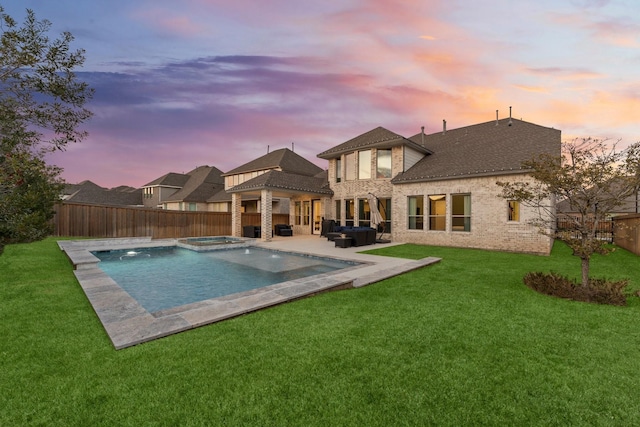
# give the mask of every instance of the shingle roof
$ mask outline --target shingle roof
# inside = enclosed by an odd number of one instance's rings
[[[328,181],[324,177],[306,176],[284,172],[272,170],[236,186],[226,192],[228,193],[241,192],[252,190],[270,189],[273,190],[283,190],[289,192],[296,192],[322,194],[332,195],[333,191],[329,187]]]
[[[290,150],[287,148],[276,150],[236,168],[222,175],[225,176],[262,170],[273,169],[280,169],[285,172],[308,176],[312,176],[322,171],[322,168],[314,164]]]
[[[224,190],[224,185],[221,171],[215,167],[205,166],[200,166],[186,174],[189,178],[182,188],[168,198],[165,202],[174,202],[178,201],[189,202],[205,202],[217,192]]]
[[[390,148],[399,145],[407,145],[421,152],[426,153],[428,152],[422,145],[393,132],[381,127],[377,128],[362,134],[328,150],[317,155],[317,157],[324,159],[331,159],[341,156],[342,154],[365,148]]]
[[[180,174],[171,172],[164,175],[142,186],[144,187],[157,186],[183,187],[189,179],[189,174]]]
[[[506,118],[501,120],[488,122],[432,134],[424,136],[424,147],[434,153],[425,157],[408,170],[392,179],[394,184],[452,179],[474,176],[488,176],[512,173],[526,173],[520,164],[543,153],[560,156],[561,144],[561,131],[518,120]],[[421,133],[409,138],[417,143],[422,139]]]
[[[108,205],[123,206],[134,206],[142,204],[142,190],[131,187],[124,186],[108,189],[100,186],[90,181],[84,181],[79,184],[67,184],[65,187],[66,200],[71,202]]]

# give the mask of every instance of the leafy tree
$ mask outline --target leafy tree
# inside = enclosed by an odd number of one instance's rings
[[[52,23],[46,20],[37,20],[32,10],[27,10],[26,17],[21,26],[0,7],[0,254],[5,243],[39,240],[49,233],[49,222],[53,215],[53,205],[59,197],[62,183],[59,177],[62,169],[45,164],[44,158],[47,152],[65,149],[68,144],[82,140],[87,134],[77,128],[92,115],[83,105],[93,96],[93,91],[86,83],[79,81],[73,70],[84,63],[84,50],[71,50],[70,45],[74,37],[68,32],[63,32],[59,38],[51,40],[47,35]]]
[[[535,159],[523,163],[523,167],[530,170],[532,176],[536,179],[536,183],[508,182],[497,182],[502,188],[502,197],[511,200],[517,200],[523,204],[537,209],[537,216],[529,222],[539,227],[540,232],[566,242],[576,256],[581,259],[582,287],[590,287],[589,274],[590,258],[594,253],[605,254],[611,250],[603,241],[597,238],[596,233],[599,224],[607,219],[608,215],[627,202],[629,198],[637,194],[640,187],[640,143],[633,144],[626,149],[618,150],[615,144],[610,144],[606,141],[587,138],[563,143],[561,156],[542,155]],[[567,201],[573,214],[568,215],[556,211],[555,204],[549,201]],[[569,229],[557,230],[556,225],[559,217],[570,222]]]

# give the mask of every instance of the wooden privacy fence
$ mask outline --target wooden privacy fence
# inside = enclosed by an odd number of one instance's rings
[[[84,204],[63,202],[56,205],[55,209],[56,213],[53,220],[54,230],[54,235],[61,237],[89,237],[106,238],[129,237],[176,238],[231,235],[231,213],[221,212],[200,212],[178,211],[145,208],[123,207]],[[261,225],[261,213],[242,213],[242,225]],[[289,224],[289,214],[272,214],[272,224]]]
[[[631,214],[629,215],[617,216],[613,218],[615,224],[614,243],[617,245],[634,253],[640,256],[640,214]]]

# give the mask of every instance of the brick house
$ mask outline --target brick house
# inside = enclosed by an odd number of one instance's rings
[[[329,160],[328,179],[333,195],[325,217],[334,219],[342,225],[369,225],[368,195],[372,192],[379,200],[378,205],[385,221],[385,231],[392,240],[410,243],[466,247],[544,254],[549,254],[553,241],[526,223],[535,213],[515,202],[502,199],[496,181],[526,181],[532,179],[521,166],[522,162],[544,153],[560,155],[561,131],[518,120],[508,118],[449,130],[443,121],[443,131],[427,135],[422,132],[407,138],[380,127],[363,134],[319,154],[319,158]]]
[[[188,173],[188,179],[181,188],[170,195],[166,196],[162,203],[163,208],[169,210],[204,211],[209,210],[208,199],[219,193],[224,193],[224,187],[222,173],[218,168],[210,166],[199,166]]]

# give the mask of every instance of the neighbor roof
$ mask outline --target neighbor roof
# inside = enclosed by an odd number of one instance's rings
[[[279,169],[285,172],[301,175],[312,176],[322,171],[322,168],[314,164],[290,150],[287,148],[276,150],[225,173],[221,176],[226,176],[262,170],[275,169]]]
[[[126,186],[122,186],[110,189],[104,188],[88,180],[77,184],[66,184],[64,192],[66,196],[64,199],[70,202],[107,205],[126,206],[136,206],[142,204],[142,190]]]
[[[493,121],[445,131],[424,136],[424,147],[432,153],[422,159],[407,171],[396,176],[391,182],[395,184],[453,179],[474,176],[487,176],[528,172],[522,166],[522,162],[533,158],[545,153],[559,156],[561,148],[561,130],[541,126],[520,120],[506,118],[498,121]],[[422,133],[409,138],[419,144],[423,138]]]
[[[218,192],[224,190],[224,185],[221,171],[215,167],[205,166],[200,166],[186,174],[189,178],[182,188],[168,198],[165,202],[175,202],[179,201],[188,202],[204,202]]]
[[[189,179],[189,175],[185,174],[180,174],[171,172],[164,175],[142,186],[145,187],[156,186],[179,187],[183,187]]]
[[[389,148],[400,145],[407,145],[425,154],[430,152],[420,144],[406,138],[382,127],[381,126],[362,134],[343,143],[317,155],[317,157],[324,159],[331,159],[339,157],[343,154],[362,149],[379,148]]]

